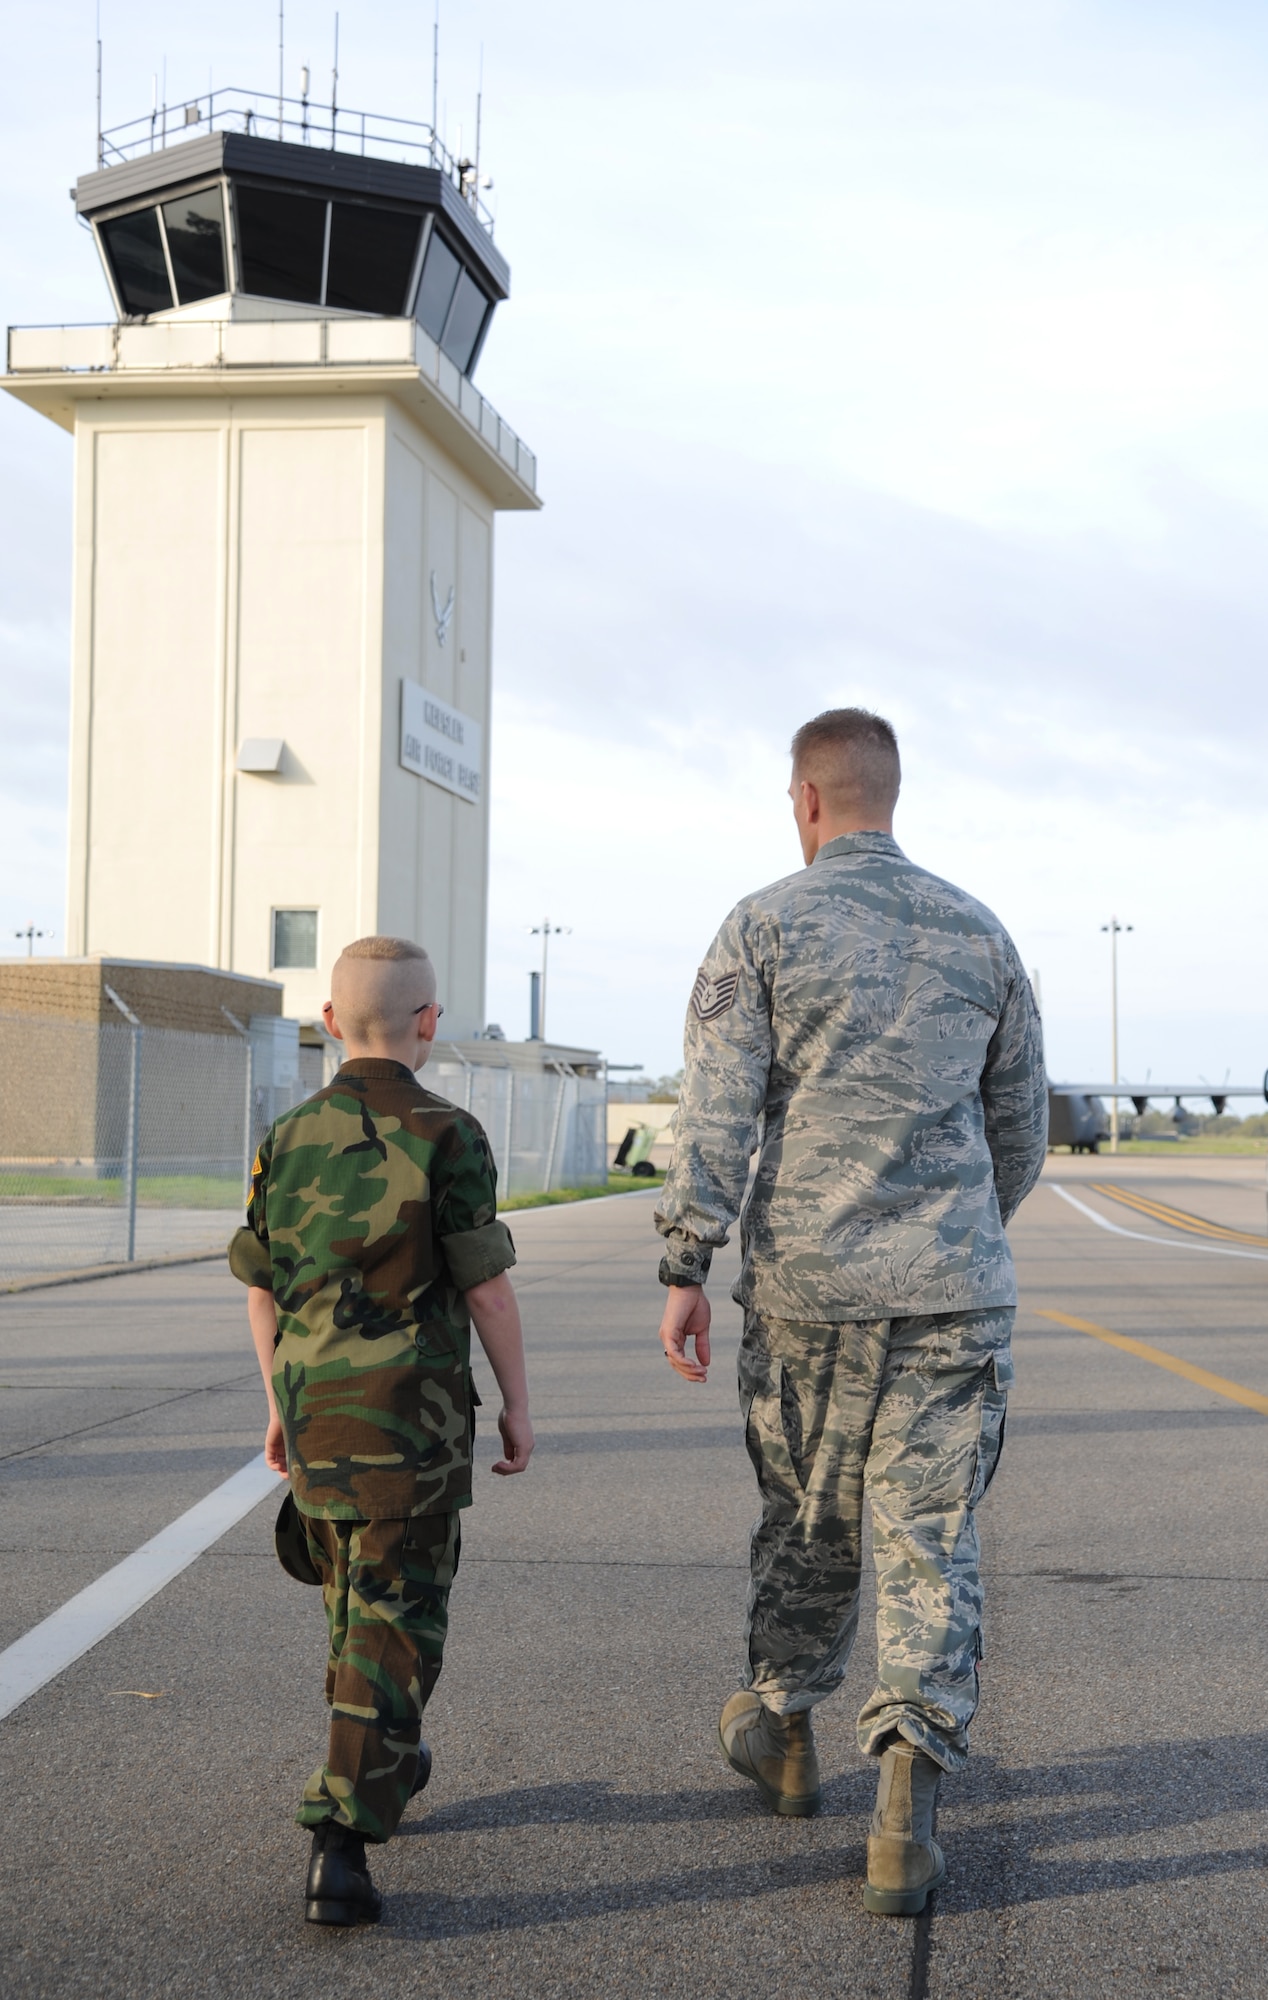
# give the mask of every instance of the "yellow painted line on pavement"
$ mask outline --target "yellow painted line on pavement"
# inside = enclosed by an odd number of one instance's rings
[[[1184,1253],[1220,1255],[1237,1259],[1268,1262],[1268,1248],[1253,1250],[1221,1242],[1197,1241],[1180,1236],[1157,1237],[1124,1228],[1079,1200],[1065,1184],[1053,1181],[1047,1184],[1053,1193],[1078,1211],[1100,1229],[1129,1240],[1142,1242]]]
[[[1187,1232],[1268,1249],[1268,1236],[1254,1232],[1237,1230],[1214,1223],[1151,1197],[1107,1183],[1090,1183],[1094,1191],[1151,1218]]]
[[[1147,1343],[1114,1332],[1097,1324],[1055,1310],[1035,1309],[1037,1315],[1087,1335],[1167,1370],[1205,1389],[1268,1416],[1268,1397],[1176,1357]]]

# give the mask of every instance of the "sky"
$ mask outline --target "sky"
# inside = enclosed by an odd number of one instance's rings
[[[1131,1078],[1256,1082],[1268,1062],[1268,681],[1268,13],[1230,0],[785,0],[779,8],[704,0],[604,10],[559,0],[441,0],[441,124],[470,145],[483,49],[483,152],[513,283],[479,364],[478,386],[538,453],[542,514],[498,517],[488,1018],[525,1035],[536,922],[570,926],[551,952],[547,1031],[657,1074],[678,1067],[685,998],[710,937],[738,897],[801,866],[786,791],[791,732],[822,707],[862,702],[898,727],[905,773],[895,832],[906,853],[994,907],[1038,977],[1053,1078],[1100,1081],[1110,1070],[1108,919],[1120,918],[1121,1072]],[[60,936],[63,924],[71,447],[66,434],[0,398],[0,940],[30,920]],[[46,0],[11,18],[0,130],[4,201],[0,309],[6,324],[107,319],[106,288],[65,191],[93,163],[94,7]],[[105,124],[144,113],[164,61],[171,101],[218,83],[275,89],[277,12],[270,0],[224,0],[213,16],[132,0],[102,0]],[[340,7],[340,102],[425,119],[431,102],[431,6],[347,0]],[[306,61],[326,94],[334,10],[289,0],[288,88]]]

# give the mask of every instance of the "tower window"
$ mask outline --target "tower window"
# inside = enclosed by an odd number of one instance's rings
[[[271,961],[273,969],[315,969],[317,962],[317,937],[318,913],[316,909],[279,909],[272,912],[273,933]]]
[[[125,315],[139,316],[171,308],[173,302],[156,209],[147,208],[100,223],[100,228]]]
[[[414,214],[337,201],[332,204],[326,303],[336,307],[396,317],[406,310],[406,294],[418,242],[420,218]]]
[[[428,246],[415,310],[417,320],[434,341],[440,342],[461,268],[459,261],[439,235],[434,230]]]
[[[220,187],[213,187],[164,203],[163,214],[170,258],[180,305],[184,305],[225,292],[228,288],[224,251],[224,216]]]
[[[327,203],[321,199],[238,184],[235,189],[243,290],[259,296],[315,304],[320,304],[325,243]]]
[[[489,303],[488,299],[467,271],[463,270],[459,278],[441,343],[443,350],[463,374],[467,373],[473,362]]]

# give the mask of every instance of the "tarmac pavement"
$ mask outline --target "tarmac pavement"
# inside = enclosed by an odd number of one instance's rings
[[[273,1499],[258,1507],[131,1618],[0,1722],[2,1985],[16,1996],[308,1996],[319,1982],[345,1995],[726,1996],[915,2000],[1113,1995],[1257,1996],[1268,1990],[1268,1734],[1257,1710],[1267,1664],[1264,1414],[1050,1317],[1084,1320],[1268,1397],[1268,1236],[1264,1236],[1263,1163],[1051,1159],[1048,1172],[1123,1237],[1041,1185],[1011,1229],[1022,1282],[1014,1392],[1001,1471],[982,1510],[989,1612],[983,1700],[968,1773],[945,1786],[940,1826],[951,1877],[920,1922],[866,1916],[860,1892],[874,1773],[854,1748],[854,1718],[870,1684],[868,1613],[845,1690],[817,1713],[827,1803],[816,1821],[777,1821],[718,1757],[715,1715],[738,1681],[746,1538],[755,1502],[734,1399],[730,1250],[714,1279],[716,1359],[706,1388],[680,1384],[660,1357],[651,1197],[633,1196],[513,1216],[540,1445],[525,1477],[496,1481],[488,1373],[475,1507],[468,1512],[445,1671],[427,1720],[436,1775],[374,1871],[387,1900],[381,1927],[331,1935],[301,1922],[306,1838],[290,1823],[299,1791],[322,1749],[324,1637],[318,1597],[283,1576],[271,1551]],[[264,1416],[238,1288],[219,1267],[191,1265],[0,1299],[0,1648],[225,1480],[260,1449]],[[1098,1183],[1237,1232],[1245,1258],[1125,1204]]]
[[[127,1218],[122,1203],[46,1203],[25,1200],[0,1202],[0,1285],[46,1273],[65,1273],[122,1260],[126,1257]],[[136,1213],[135,1254],[139,1260],[221,1248],[241,1217],[233,1210],[139,1205]]]

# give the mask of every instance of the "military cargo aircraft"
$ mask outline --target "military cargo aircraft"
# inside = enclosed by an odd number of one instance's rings
[[[1104,1100],[1116,1096],[1130,1100],[1138,1115],[1144,1115],[1151,1100],[1174,1100],[1173,1118],[1180,1121],[1183,1099],[1204,1099],[1210,1102],[1217,1116],[1223,1113],[1230,1098],[1256,1098],[1268,1103],[1268,1071],[1260,1085],[1235,1086],[1204,1083],[1186,1086],[1143,1084],[1049,1084],[1049,1145],[1068,1145],[1076,1152],[1098,1153],[1100,1142],[1110,1137],[1110,1123]]]

